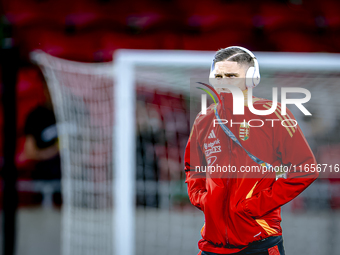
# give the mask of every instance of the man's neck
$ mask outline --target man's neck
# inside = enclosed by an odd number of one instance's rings
[[[233,97],[232,93],[230,92],[221,92],[219,93],[224,105],[228,108],[231,107],[232,107]],[[242,91],[244,98],[244,104],[245,106],[248,105],[248,89],[244,89],[246,90],[242,90]]]
[[[242,92],[244,96],[244,97],[246,101],[248,97],[248,89],[244,89],[246,90],[242,90]],[[233,94],[231,92],[223,91],[219,93],[220,95],[231,94]]]

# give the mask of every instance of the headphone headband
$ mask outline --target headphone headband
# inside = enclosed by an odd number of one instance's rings
[[[252,58],[256,58],[254,54],[252,52],[245,48],[240,46],[231,46],[224,49],[227,49],[225,50],[230,49],[234,49],[232,48],[240,49],[244,51],[249,54]]]

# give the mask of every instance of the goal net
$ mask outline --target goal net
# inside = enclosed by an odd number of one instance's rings
[[[59,59],[40,52],[32,55],[35,61],[42,67],[51,93],[58,124],[62,163],[62,177],[63,207],[62,250],[64,255],[73,254],[122,254],[126,255],[179,254],[198,254],[197,244],[205,215],[190,204],[184,180],[183,156],[192,123],[189,116],[195,116],[200,109],[190,108],[190,85],[194,79],[207,78],[214,52],[118,50],[115,55],[113,63],[87,64]],[[260,65],[261,83],[254,91],[254,95],[272,99],[271,88],[288,86],[306,88],[311,91],[312,98],[305,108],[312,110],[313,118],[305,118],[297,109],[291,108],[319,162],[334,165],[340,163],[337,156],[340,151],[340,138],[337,129],[340,122],[338,97],[340,93],[338,82],[340,71],[340,56],[333,54],[306,54],[256,53]],[[339,192],[340,186],[334,176],[324,175],[297,198],[283,208],[283,235],[287,253],[298,254],[323,254],[326,248],[328,254],[332,254],[339,249],[338,244],[340,225],[331,223],[339,216],[340,200]]]
[[[92,64],[80,63],[59,59],[42,52],[35,52],[32,56],[33,60],[40,65],[47,82],[50,91],[56,117],[62,168],[62,197],[63,201],[62,212],[62,254],[66,255],[71,254],[113,254],[113,248],[113,166],[113,120],[114,116],[113,91],[113,71],[112,64]]]

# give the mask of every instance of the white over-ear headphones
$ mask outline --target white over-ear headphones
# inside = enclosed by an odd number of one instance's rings
[[[254,67],[249,67],[246,73],[246,85],[249,89],[250,87],[252,88],[257,86],[260,82],[260,78],[259,65],[257,60],[255,56],[252,52],[245,48],[238,46],[232,46],[225,49],[228,49],[237,48],[242,50],[249,54],[253,59],[254,61]],[[214,59],[211,66],[211,68],[209,78],[215,78],[215,64]]]

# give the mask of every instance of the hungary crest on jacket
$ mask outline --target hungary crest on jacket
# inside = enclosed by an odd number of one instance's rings
[[[241,122],[239,129],[239,138],[244,141],[247,141],[245,140],[249,139],[250,133],[250,127],[248,123],[246,122],[242,123]]]

